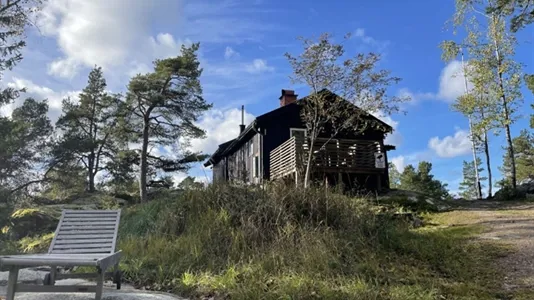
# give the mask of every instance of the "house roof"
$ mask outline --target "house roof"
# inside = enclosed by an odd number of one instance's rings
[[[248,140],[250,136],[254,135],[260,124],[266,122],[270,119],[286,112],[289,110],[297,108],[299,102],[306,100],[309,96],[307,96],[296,101],[298,102],[288,104],[256,117],[254,121],[246,127],[244,131],[236,138],[219,145],[218,148],[204,164],[205,167],[218,163],[222,157],[232,153],[236,149],[244,142]],[[370,118],[372,121],[376,122],[382,126],[385,132],[392,132],[393,128],[388,124],[377,118],[371,114],[364,111],[355,105],[352,105],[366,117]],[[318,93],[328,93],[328,96],[340,97],[328,90],[324,89]]]

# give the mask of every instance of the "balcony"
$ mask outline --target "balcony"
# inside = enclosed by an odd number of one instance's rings
[[[312,172],[319,173],[346,173],[379,174],[385,172],[385,166],[378,168],[376,164],[376,153],[385,155],[385,150],[380,141],[355,140],[343,139],[332,139],[318,138],[314,144],[312,162]],[[301,138],[292,137],[282,144],[270,152],[270,179],[273,180],[291,175],[304,170],[307,160],[307,156],[309,152],[308,142]]]

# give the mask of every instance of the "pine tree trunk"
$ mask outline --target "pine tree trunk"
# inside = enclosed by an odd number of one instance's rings
[[[148,169],[147,162],[147,158],[149,131],[149,124],[147,119],[144,123],[142,146],[140,158],[140,176],[139,183],[140,195],[140,199],[141,203],[147,202],[147,173]]]
[[[95,154],[91,153],[88,158],[88,167],[87,171],[88,181],[87,191],[90,193],[94,192],[95,190],[95,186],[94,179],[95,177],[93,172],[95,160],[94,155]]]

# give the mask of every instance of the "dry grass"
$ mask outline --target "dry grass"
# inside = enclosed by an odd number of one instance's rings
[[[487,241],[483,243],[473,239],[485,229],[475,223],[449,227],[463,216],[451,213],[426,216],[448,227],[435,226],[413,230],[406,224],[385,216],[378,217],[373,206],[363,199],[357,199],[326,193],[322,190],[296,190],[274,185],[264,190],[257,190],[215,186],[203,191],[190,191],[180,196],[170,195],[163,199],[130,209],[122,222],[122,239],[120,246],[126,256],[122,265],[128,279],[135,284],[161,290],[171,291],[191,297],[213,296],[218,299],[345,299],[497,299],[503,295],[498,287],[504,275],[491,263],[505,251],[498,245]]]

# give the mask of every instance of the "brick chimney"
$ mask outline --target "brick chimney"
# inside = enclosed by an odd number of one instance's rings
[[[287,90],[283,89],[281,90],[280,103],[280,107],[285,106],[289,104],[294,103],[297,101],[297,96],[299,96],[295,94],[293,90]]]

